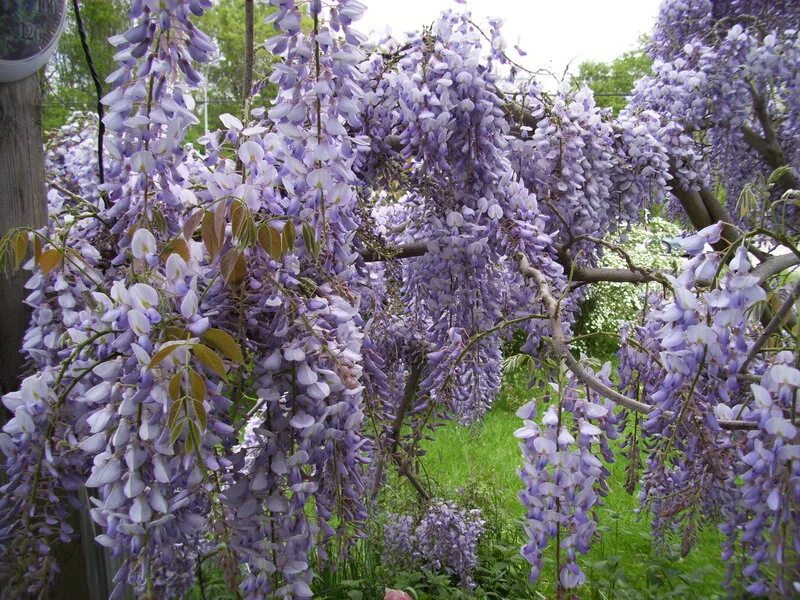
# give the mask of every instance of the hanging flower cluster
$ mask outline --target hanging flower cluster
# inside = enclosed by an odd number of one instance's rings
[[[797,592],[800,585],[796,570],[796,558],[800,552],[797,539],[800,534],[800,492],[797,481],[800,470],[800,433],[794,419],[800,394],[800,373],[791,352],[782,352],[757,384],[751,384],[751,396],[741,405],[732,408],[727,414],[741,410],[742,418],[757,423],[758,428],[748,433],[736,446],[740,461],[730,477],[740,479],[736,486],[736,494],[729,504],[723,531],[729,537],[722,557],[729,561],[729,583],[742,582],[747,591],[755,595],[777,594],[788,597]],[[748,558],[739,565],[734,556],[739,553]]]
[[[525,486],[519,497],[526,509],[526,531],[529,541],[522,549],[522,554],[532,565],[531,580],[539,579],[545,550],[553,541],[556,555],[557,575],[561,587],[568,589],[582,585],[586,578],[577,561],[578,553],[586,554],[596,530],[596,518],[593,511],[607,491],[606,479],[609,473],[602,463],[600,457],[608,461],[614,460],[607,440],[618,437],[613,403],[591,394],[587,397],[575,378],[570,378],[562,390],[555,385],[554,400],[538,419],[534,420],[537,407],[535,400],[527,404],[516,413],[524,420],[524,426],[515,431],[523,454],[524,466],[519,474]],[[610,363],[606,363],[597,376],[609,384]]]
[[[763,373],[760,384],[749,385],[740,375],[753,342],[748,338],[751,310],[766,298],[744,246],[729,254],[731,260],[726,266],[718,253],[703,250],[720,239],[721,225],[715,225],[683,240],[683,248],[693,256],[673,283],[674,301],[665,303],[649,313],[647,321],[621,349],[621,390],[636,391],[654,407],[641,426],[652,451],[648,456],[641,491],[642,501],[651,507],[656,538],[662,541],[669,532],[679,533],[683,551],[688,553],[701,526],[723,519],[722,529],[729,539],[725,555],[731,562],[730,585],[747,587],[751,593],[766,594],[771,590],[761,569],[766,564],[783,565],[789,548],[797,500],[791,491],[776,491],[769,497],[784,469],[793,470],[791,443],[797,443],[791,405],[795,400],[793,355],[783,351],[770,368],[758,360],[753,370]],[[788,449],[779,453],[785,460],[768,469],[771,485],[762,480],[754,487],[745,476],[767,442],[766,421],[773,416],[769,429],[779,432],[774,453],[786,442]],[[736,419],[757,422],[759,427],[745,434],[721,429],[718,421]],[[795,575],[789,570],[772,583],[786,594]],[[778,496],[785,499],[786,513],[773,516]],[[782,392],[777,405],[785,409],[774,408],[770,393]],[[784,531],[777,538],[768,532],[777,530],[779,521]],[[762,511],[763,518],[753,518],[752,511]],[[735,569],[741,569],[742,578],[736,580]],[[703,284],[708,291],[694,293]]]
[[[702,184],[711,190],[716,183],[725,187],[729,214],[751,226],[755,223],[748,218],[762,213],[767,220],[797,233],[798,211],[791,203],[772,204],[787,188],[796,187],[800,158],[797,132],[800,109],[793,82],[800,65],[800,5],[792,1],[773,3],[736,1],[670,0],[662,5],[652,40],[653,76],[644,78],[637,84],[629,113],[652,111],[660,116],[662,125],[658,135],[674,158],[675,175],[681,188],[697,190]],[[771,171],[780,167],[789,169],[774,182],[776,186],[768,202],[740,198],[742,191],[764,171],[765,165]],[[699,137],[693,132],[702,132],[703,144],[698,143]]]
[[[384,546],[383,559],[387,565],[391,564],[398,568],[417,568],[423,566],[436,572],[442,572],[457,579],[462,586],[474,587],[473,573],[478,564],[477,545],[485,524],[478,509],[464,510],[450,502],[442,500],[432,500],[425,514],[416,526],[412,516],[391,514],[387,515],[388,520],[384,530]]]

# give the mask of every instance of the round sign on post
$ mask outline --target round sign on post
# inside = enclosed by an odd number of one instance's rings
[[[64,25],[66,9],[66,0],[0,0],[0,82],[10,82],[22,80],[33,74],[46,63],[55,49]]]

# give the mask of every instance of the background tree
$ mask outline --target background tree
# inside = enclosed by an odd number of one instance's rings
[[[640,48],[625,53],[609,62],[599,62],[587,61],[580,64],[578,73],[573,79],[574,85],[580,86],[585,85],[592,89],[598,106],[611,109],[616,115],[627,105],[628,99],[636,81],[651,72],[652,62],[646,51],[647,40],[643,38],[640,42]]]
[[[220,113],[239,114],[243,105],[242,78],[244,72],[245,24],[245,3],[240,0],[217,0],[204,19],[205,30],[215,41],[218,51],[202,71],[207,83],[196,99],[200,123],[191,129],[189,136],[192,141],[204,133],[204,103],[208,101],[208,118],[211,129],[218,126]],[[94,87],[78,32],[72,3],[68,1],[69,13],[64,31],[54,56],[43,71],[42,84],[44,113],[43,118],[45,131],[62,126],[74,110],[91,111],[97,102]],[[107,39],[124,29],[130,4],[129,0],[81,0],[79,4],[87,40],[100,81],[106,86],[105,79],[117,66],[114,57],[115,49]],[[263,42],[275,33],[273,26],[266,21],[272,10],[265,2],[254,2],[254,14],[255,66],[256,104],[265,104],[275,95],[275,85],[269,83],[270,67],[275,58],[263,48]],[[305,26],[309,27],[310,21],[306,19]]]
[[[245,3],[239,0],[218,0],[204,19],[205,30],[215,40],[219,54],[203,69],[208,87],[208,110],[210,127],[214,130],[219,124],[219,115],[224,113],[239,114],[243,106],[242,81],[245,65]],[[270,99],[274,98],[277,89],[268,80],[275,57],[266,51],[263,45],[264,41],[276,33],[274,28],[267,20],[270,14],[274,12],[266,3],[254,2],[254,30],[255,50],[254,81],[257,91],[253,98],[254,105],[267,105]]]
[[[72,3],[67,1],[68,11],[64,32],[53,56],[42,72],[43,124],[46,131],[63,125],[71,113],[77,110],[93,111],[97,100],[95,89],[78,32]],[[129,21],[126,15],[129,5],[129,0],[81,0],[79,4],[86,36],[91,52],[93,61],[101,82],[118,66],[113,57],[116,49],[107,41],[109,37],[120,32]]]

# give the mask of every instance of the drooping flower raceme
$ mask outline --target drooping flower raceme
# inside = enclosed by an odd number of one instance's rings
[[[536,400],[526,404],[517,413],[526,423],[515,432],[523,452],[524,466],[519,473],[525,485],[519,496],[526,509],[526,532],[530,541],[522,548],[522,555],[532,564],[531,579],[539,579],[545,549],[554,541],[557,557],[557,576],[561,586],[568,589],[582,585],[586,578],[577,561],[577,555],[586,553],[596,530],[596,518],[593,511],[607,491],[606,479],[609,473],[600,459],[613,460],[608,441],[617,437],[613,404],[592,394],[586,397],[575,378],[570,378],[562,390],[556,388],[553,400],[536,420]],[[611,365],[607,362],[597,375],[607,383]]]

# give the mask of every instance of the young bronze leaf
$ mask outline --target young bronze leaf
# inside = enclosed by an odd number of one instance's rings
[[[186,220],[183,226],[182,231],[183,236],[187,241],[191,239],[200,224],[203,220],[205,213],[202,209],[198,209]]]
[[[14,246],[15,268],[18,269],[21,265],[25,258],[28,242],[28,235],[26,231],[22,230],[16,234],[14,241]]]
[[[241,283],[245,278],[247,271],[246,263],[242,254],[238,249],[231,249],[223,255],[220,265],[221,273],[225,282],[232,287]]]
[[[40,264],[40,260],[42,253],[42,245],[40,240],[38,236],[34,236],[33,243],[33,251],[35,264],[38,266]]]
[[[226,217],[227,213],[227,204],[223,201],[217,204],[214,210],[214,230],[221,250],[222,246],[224,245]]]
[[[283,247],[281,233],[269,225],[263,225],[259,228],[258,235],[259,242],[266,252],[276,261],[280,259],[283,253]]]
[[[204,333],[202,338],[207,344],[221,352],[226,357],[240,364],[244,364],[244,357],[239,345],[231,335],[222,329],[215,328],[211,328]]]
[[[45,274],[48,274],[62,262],[63,256],[60,250],[56,249],[50,249],[43,252],[42,253],[39,260],[39,266]]]
[[[180,237],[172,240],[167,244],[161,254],[162,260],[166,260],[171,254],[177,254],[186,261],[189,261],[190,255],[188,245],[185,239]]]
[[[214,224],[214,215],[210,212],[206,212],[202,220],[201,233],[203,241],[212,260],[218,256],[221,245],[221,240],[217,238],[216,231]]]
[[[222,378],[226,376],[225,366],[221,358],[210,348],[202,344],[198,344],[193,347],[193,351],[196,357],[200,360],[201,364]]]
[[[248,213],[249,211],[246,205],[240,200],[237,200],[232,203],[231,210],[231,219],[233,236],[238,239],[242,237],[242,233],[248,218]]]
[[[248,246],[252,244],[256,236],[255,227],[253,220],[253,216],[246,204],[240,200],[236,200],[231,207],[231,223],[234,237],[238,240],[240,246]]]

